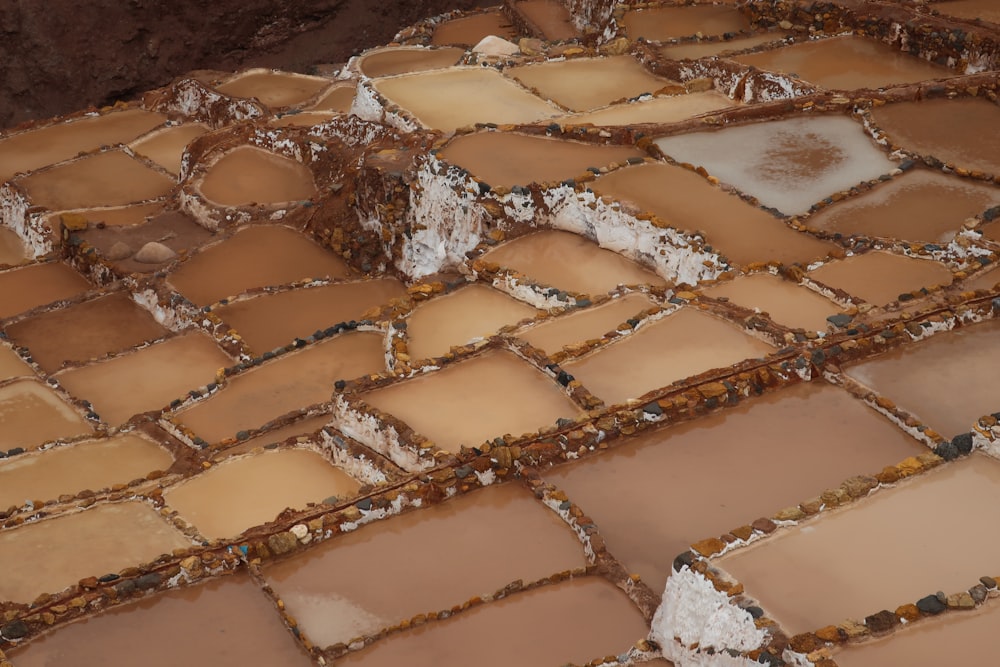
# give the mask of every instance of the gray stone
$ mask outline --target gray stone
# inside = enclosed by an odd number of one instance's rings
[[[0,635],[5,639],[12,640],[21,639],[29,634],[29,628],[22,620],[15,620],[1,627],[0,628]]]
[[[929,595],[917,601],[916,605],[919,610],[924,613],[934,615],[939,614],[947,608],[947,604],[939,600],[937,595]]]

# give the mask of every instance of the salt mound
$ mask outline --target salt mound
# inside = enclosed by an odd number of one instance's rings
[[[137,262],[149,264],[156,264],[168,261],[176,257],[176,253],[168,247],[158,242],[148,242],[135,254],[134,258]]]
[[[483,55],[492,56],[507,56],[515,54],[519,52],[518,45],[495,35],[488,35],[473,47],[472,51]]]

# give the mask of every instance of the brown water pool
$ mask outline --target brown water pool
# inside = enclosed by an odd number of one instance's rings
[[[883,305],[898,299],[900,294],[935,285],[949,285],[952,281],[952,274],[946,266],[935,261],[913,258],[876,251],[849,257],[826,264],[808,273],[809,277],[829,286],[838,288],[873,305]]]
[[[641,37],[649,41],[664,41],[692,35],[719,35],[747,31],[751,28],[749,21],[741,12],[732,7],[709,5],[692,5],[690,6],[664,7],[626,11],[622,21],[630,39],[634,40]]]
[[[579,31],[573,23],[572,17],[564,4],[556,0],[520,0],[513,3],[514,9],[525,16],[541,31],[544,38],[551,41],[572,40],[580,35]]]
[[[510,40],[516,38],[516,32],[506,17],[500,10],[494,10],[446,21],[437,26],[432,37],[432,44],[439,45],[474,46],[487,36],[493,35]]]
[[[211,201],[224,206],[241,206],[255,204],[275,204],[309,199],[317,193],[310,168],[294,160],[253,146],[241,146],[230,151],[224,155],[209,168],[199,186],[203,195]]]
[[[84,277],[67,265],[60,262],[48,262],[0,272],[0,320],[34,308],[73,297],[89,289],[90,285]]]
[[[32,450],[49,441],[91,433],[92,428],[79,412],[60,398],[52,389],[36,379],[27,378],[0,385],[0,423],[4,424],[0,436],[0,449],[22,448]]]
[[[690,59],[696,59],[714,56],[724,56],[732,52],[750,49],[770,43],[785,39],[788,34],[772,32],[760,34],[754,36],[721,41],[689,42],[666,45],[659,48],[659,53],[664,57],[671,60]]]
[[[134,152],[155,162],[174,175],[179,175],[183,153],[189,143],[209,130],[209,126],[199,123],[188,123],[181,125],[168,127],[145,136],[130,145]]]
[[[377,50],[361,56],[359,60],[359,67],[362,73],[370,77],[380,77],[449,67],[455,65],[465,53],[465,49],[447,47],[441,48],[397,47]]]
[[[559,352],[564,346],[600,338],[639,313],[656,305],[645,294],[631,293],[598,306],[581,310],[574,310],[564,315],[524,329],[517,336],[533,345],[550,353]]]
[[[799,328],[815,331],[827,331],[827,318],[842,310],[837,304],[809,289],[770,274],[755,274],[736,278],[732,281],[708,288],[704,290],[705,295],[717,298],[724,297],[738,305],[768,313],[775,322],[791,328]]]
[[[252,70],[215,87],[218,91],[230,96],[247,98],[254,97],[269,108],[279,108],[299,104],[308,100],[331,83],[329,79],[292,73],[273,71]]]
[[[614,105],[602,109],[556,118],[554,122],[570,125],[592,124],[598,126],[616,126],[643,123],[668,123],[681,121],[705,113],[733,106],[737,103],[726,96],[715,91],[705,91],[678,95],[662,96],[647,100]]]

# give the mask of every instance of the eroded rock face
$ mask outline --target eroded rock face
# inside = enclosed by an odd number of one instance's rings
[[[222,0],[208,4],[194,0],[169,2],[94,0],[79,3],[66,0],[39,3],[28,0],[12,0],[0,6],[0,128],[79,109],[83,105],[101,105],[161,86],[189,71],[206,68],[232,70],[254,65],[304,71],[319,63],[340,63],[362,49],[388,42],[399,28],[441,12],[491,4],[480,0],[392,0],[376,3],[359,0],[307,0],[290,4],[273,0]]]

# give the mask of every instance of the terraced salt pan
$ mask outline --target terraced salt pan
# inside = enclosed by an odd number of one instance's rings
[[[951,284],[953,278],[949,269],[938,262],[913,258],[876,251],[849,257],[826,264],[808,273],[809,277],[831,287],[838,288],[873,305],[884,305],[898,299],[899,295],[926,287]]]
[[[510,352],[495,350],[454,364],[432,373],[362,394],[360,398],[367,404],[396,417],[443,449],[458,453],[461,445],[476,446],[489,439],[507,434],[519,435],[552,425],[560,418],[575,418],[582,412],[566,395],[555,381]]]
[[[969,430],[978,418],[1000,410],[1000,322],[992,321],[936,335],[928,340],[878,357],[849,369],[848,374],[893,400],[898,406],[919,416],[930,426],[946,437]]]
[[[307,552],[265,568],[264,575],[312,642],[320,646],[334,645],[391,626],[420,613],[449,609],[477,595],[493,592],[518,579],[526,583],[586,565],[581,544],[565,524],[519,484],[489,487],[439,505],[378,522]],[[378,573],[379,585],[373,586],[370,577],[358,573]]]
[[[582,310],[573,310],[569,313],[523,330],[517,336],[533,345],[550,353],[558,352],[563,346],[599,338],[623,324],[630,318],[656,305],[645,294],[631,293],[602,305]]]
[[[232,361],[207,334],[191,332],[112,359],[62,371],[55,375],[64,388],[76,397],[89,401],[104,422],[114,426],[122,424],[134,415],[164,407],[174,399],[184,397],[189,390],[196,389],[214,381],[217,370],[232,365]]]
[[[972,279],[962,282],[963,289],[967,290],[986,289],[993,289],[1000,281],[1000,268],[996,267],[991,270],[981,274]]]
[[[664,153],[678,161],[702,166],[719,179],[757,198],[761,203],[790,215],[806,212],[811,205],[835,193],[892,171],[896,167],[864,132],[859,124],[844,116],[829,115],[825,116],[791,118],[726,128],[718,131],[669,136],[655,141]],[[741,146],[738,155],[733,154],[733,145]]]
[[[307,667],[314,664],[279,621],[273,605],[247,575],[239,574],[145,598],[62,628],[11,652],[21,666],[34,667],[71,663],[77,667],[132,667],[139,655],[145,667],[174,667],[178,665],[211,665],[219,667],[239,667],[251,664],[281,665],[287,667]]]
[[[464,49],[447,47],[434,49],[415,47],[400,47],[396,48],[381,49],[365,54],[359,58],[359,68],[362,73],[370,77],[381,77],[448,67],[456,65],[465,53]]]
[[[635,40],[641,37],[649,41],[664,41],[694,35],[719,35],[747,31],[751,28],[749,20],[735,8],[709,5],[693,6],[663,7],[627,11],[622,20],[629,39]]]
[[[202,123],[190,123],[165,128],[154,133],[148,135],[130,145],[134,152],[155,162],[176,176],[180,173],[183,153],[188,144],[196,138],[207,132],[210,128]]]
[[[562,368],[609,405],[620,404],[677,381],[712,369],[724,367],[745,359],[763,357],[773,351],[772,347],[750,336],[731,324],[692,308],[683,308],[669,316],[644,326],[637,332],[578,359],[562,364]]]
[[[755,274],[736,278],[732,281],[705,289],[704,295],[716,298],[724,297],[738,305],[768,313],[775,322],[791,328],[798,328],[815,331],[826,331],[828,323],[826,318],[840,311],[840,307],[832,301],[809,289],[769,274]]]
[[[166,175],[150,168],[120,150],[112,150],[81,158],[22,178],[18,181],[27,193],[33,205],[59,210],[106,206],[118,206],[161,198],[170,192],[175,182]]]
[[[913,601],[939,590],[951,592],[964,591],[984,573],[994,571],[1000,535],[978,529],[992,520],[992,509],[1000,500],[1000,463],[979,454],[938,468],[877,493],[845,511],[828,514],[714,561],[745,585],[747,594],[757,597],[770,617],[775,618],[790,635],[812,630],[850,618],[860,618]],[[968,545],[957,558],[954,545]]]
[[[332,112],[322,111],[304,111],[300,113],[286,114],[269,122],[269,125],[276,127],[312,127],[329,121],[334,118],[337,114]]]
[[[136,259],[136,252],[149,242],[157,242],[167,247],[177,255],[189,253],[209,242],[213,234],[189,216],[178,210],[168,210],[159,213],[139,224],[124,226],[100,226],[92,225],[85,231],[78,233],[106,260],[116,269],[124,273],[141,274],[155,273],[173,263],[177,256],[144,257],[144,262]],[[152,261],[162,257],[160,262]]]
[[[165,522],[151,506],[139,501],[95,506],[85,510],[27,524],[0,532],[0,566],[6,575],[0,580],[0,600],[30,602],[42,593],[55,593],[88,576],[100,576],[151,560],[163,553],[190,546],[189,540]]]
[[[5,450],[17,447],[32,450],[49,441],[83,435],[91,432],[92,428],[79,412],[65,402],[51,389],[35,379],[22,379],[0,386],[0,421],[3,425],[0,435],[0,449]]]
[[[805,263],[826,257],[835,247],[807,234],[796,232],[767,212],[748,204],[735,195],[724,192],[693,171],[671,165],[656,163],[625,168],[602,176],[591,185],[601,195],[629,202],[644,211],[651,212],[668,224],[678,229],[702,234],[707,242],[730,261],[741,265],[776,260],[786,264]]]
[[[696,541],[719,535],[817,495],[856,474],[871,474],[925,449],[843,390],[820,381],[789,387],[694,421],[658,430],[628,440],[601,455],[546,471],[543,475],[595,520],[612,554],[624,563],[629,572],[637,572],[654,592],[662,592],[674,558]]]
[[[219,92],[233,97],[256,98],[265,105],[271,108],[279,108],[299,104],[308,100],[331,83],[329,79],[275,71],[252,70],[215,87]]]
[[[489,122],[500,124],[530,123],[557,115],[560,111],[557,107],[533,95],[495,70],[469,67],[454,67],[444,70],[408,74],[376,80],[371,84],[377,91],[394,103],[410,112],[423,126],[449,133],[460,127]]]
[[[7,337],[19,346],[27,347],[35,361],[47,372],[57,372],[66,362],[81,362],[128,350],[138,345],[158,339],[167,334],[168,330],[156,322],[152,314],[139,306],[125,292],[117,292],[92,300],[74,304],[61,309],[48,311],[19,321],[6,327]]]
[[[226,450],[230,454],[250,452],[257,448],[264,448],[284,441],[289,438],[296,437],[311,436],[328,424],[331,420],[330,414],[321,414],[298,420],[283,427],[269,431],[257,437],[248,439]]]
[[[966,220],[1000,202],[1000,189],[930,170],[912,170],[860,196],[822,210],[810,217],[807,223],[812,228],[845,235],[857,234],[931,243],[948,243]]]
[[[84,216],[90,223],[102,223],[106,226],[128,226],[139,225],[164,209],[164,201],[159,201],[154,203],[134,204],[124,206],[81,209],[74,212]],[[49,223],[53,229],[58,229],[58,222],[60,213],[54,213]]]
[[[160,114],[137,109],[130,109],[96,116],[89,116],[37,129],[14,134],[0,141],[0,181],[7,181],[17,172],[27,172],[72,158],[81,153],[96,149],[104,145],[114,145],[127,142],[164,123],[168,119]]]
[[[955,99],[937,99],[889,104],[871,110],[871,114],[876,126],[885,131],[893,144],[925,156],[932,156],[944,162],[972,170],[981,170],[988,173],[1000,173],[1000,134],[994,130],[1000,123],[1000,106],[984,99],[959,98]],[[953,119],[961,117],[962,122],[956,123]]]
[[[343,113],[349,112],[355,96],[356,86],[348,84],[343,85],[335,85],[321,95],[315,104],[308,108],[313,111],[329,111]]]
[[[264,352],[291,343],[296,337],[306,338],[318,330],[324,330],[339,323],[360,320],[365,312],[388,303],[391,299],[405,297],[406,287],[395,279],[387,278],[288,291],[266,295],[216,308],[214,312],[238,332],[254,351]]]
[[[603,656],[620,654],[648,633],[648,626],[624,593],[600,577],[583,577],[517,594],[470,610],[449,619],[385,638],[365,650],[349,654],[340,660],[343,665],[369,667],[394,667],[405,664],[411,667],[459,667],[468,664],[470,655],[475,655],[478,667],[502,667],[513,664],[529,667],[541,667],[569,663],[582,664]]]
[[[407,319],[408,345],[410,357],[414,359],[428,359],[442,356],[453,346],[463,345],[476,338],[484,338],[494,334],[502,327],[536,316],[539,311],[500,292],[484,285],[468,285],[449,294],[424,303],[417,307]]]
[[[0,461],[0,507],[20,506],[29,500],[51,500],[65,494],[74,494],[85,489],[96,490],[144,477],[150,472],[169,468],[173,461],[172,456],[160,446],[137,434],[126,434],[107,439],[84,442]]]
[[[988,22],[1000,24],[1000,10],[992,0],[950,0],[946,2],[933,3],[932,9],[943,15],[966,19],[974,19],[978,18]]]
[[[5,345],[0,345],[0,382],[9,379],[17,377],[32,377],[36,374],[21,358],[12,348]]]
[[[255,428],[291,411],[331,400],[334,382],[341,379],[351,379],[385,370],[383,338],[381,334],[359,332],[347,334],[328,339],[297,352],[285,355],[230,379],[225,387],[210,397],[176,413],[176,418],[208,442],[217,442],[236,435],[240,431]]]
[[[623,164],[630,158],[643,158],[645,153],[632,146],[603,145],[506,132],[482,132],[458,136],[448,143],[439,154],[442,159],[464,168],[491,186],[511,187],[533,183],[556,183],[580,176],[590,167],[600,168],[614,164]]]
[[[169,275],[168,280],[172,286],[197,305],[209,305],[223,298],[237,295],[255,287],[286,284],[307,278],[346,278],[350,271],[341,259],[298,232],[282,226],[258,225],[245,228],[218,244],[205,249]]]
[[[957,72],[943,66],[934,64],[872,38],[853,35],[845,35],[820,40],[803,42],[767,51],[738,56],[733,59],[746,65],[792,75],[826,89],[851,90],[863,88],[877,89],[895,85],[954,76]]]
[[[569,115],[554,119],[556,123],[571,125],[592,124],[598,126],[615,126],[645,123],[668,123],[681,121],[701,114],[733,106],[736,103],[723,94],[713,91],[691,93],[658,97],[648,100],[616,105],[590,112]]]
[[[618,56],[591,58],[580,58],[523,65],[507,69],[505,73],[529,88],[536,89],[542,97],[549,99],[573,111],[589,111],[623,99],[635,97],[645,93],[654,93],[674,82],[654,75],[631,56]]]
[[[29,257],[29,251],[15,231],[5,228],[0,228],[0,266],[7,265],[16,265],[24,263]]]
[[[483,256],[484,260],[518,272],[538,283],[578,293],[589,294],[604,294],[621,285],[662,285],[666,282],[653,272],[618,254],[602,248],[595,243],[573,233],[554,230],[542,230],[515,239],[489,251]]]
[[[513,3],[515,10],[525,16],[542,32],[542,36],[547,40],[556,41],[572,40],[579,36],[579,30],[573,25],[572,17],[564,4],[556,0],[521,0]]]
[[[496,10],[450,20],[444,22],[437,26],[432,36],[432,44],[436,45],[475,46],[485,37],[493,35],[509,40],[516,38],[516,33],[506,16],[500,11]]]
[[[1000,220],[996,220],[996,221],[985,224],[980,229],[985,237],[990,240],[997,242],[1000,242]]]
[[[198,186],[201,192],[207,199],[224,206],[241,206],[255,204],[274,204],[309,199],[317,192],[310,170],[304,165],[292,159],[251,146],[240,146],[228,152],[210,167]]]
[[[353,497],[360,486],[358,482],[327,462],[319,453],[305,449],[281,449],[242,456],[222,462],[206,471],[165,491],[165,502],[187,520],[196,526],[201,534],[210,539],[234,537],[248,528],[270,522],[286,508],[303,509],[310,503],[319,503],[331,496]]]
[[[663,46],[659,48],[659,53],[665,58],[673,60],[688,59],[696,59],[714,56],[723,56],[729,53],[749,49],[784,39],[788,36],[784,33],[772,33],[759,34],[749,37],[721,41],[680,43]]]
[[[34,308],[73,297],[89,289],[90,285],[85,278],[67,265],[60,262],[48,262],[0,272],[0,320]]]

